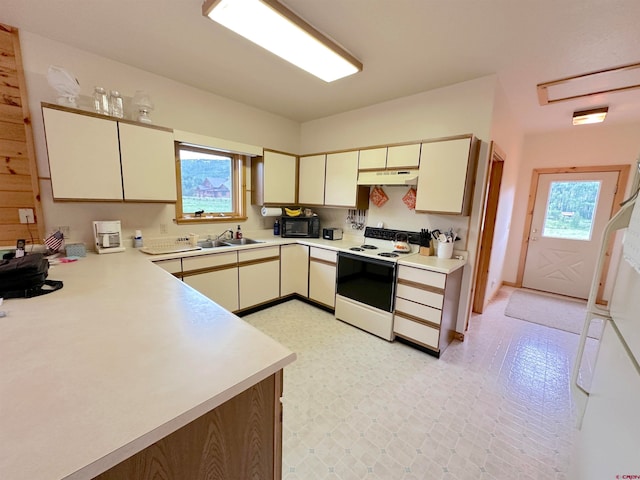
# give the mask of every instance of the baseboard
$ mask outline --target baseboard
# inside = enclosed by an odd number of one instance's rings
[[[232,313],[240,317],[260,311],[295,299],[303,302],[333,314],[335,310],[326,305],[314,301],[297,293],[294,293],[287,296],[276,299],[257,305],[238,311]]]

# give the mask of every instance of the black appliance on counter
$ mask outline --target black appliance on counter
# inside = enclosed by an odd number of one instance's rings
[[[280,224],[281,237],[288,238],[320,238],[320,221],[319,217],[314,215],[315,216],[300,216],[294,217],[286,216],[282,216]]]

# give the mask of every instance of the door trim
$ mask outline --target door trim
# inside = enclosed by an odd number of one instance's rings
[[[526,257],[528,252],[529,238],[529,233],[531,229],[533,217],[533,211],[537,193],[539,176],[542,174],[575,173],[607,172],[618,171],[618,178],[610,218],[620,209],[620,203],[624,200],[625,190],[627,183],[631,166],[629,165],[600,165],[598,166],[568,167],[561,167],[533,169],[531,179],[528,202],[520,251],[516,282],[515,287],[522,287]],[[612,245],[609,245],[605,258],[602,274],[605,277],[608,270],[611,255]],[[603,303],[604,280],[601,277],[596,299],[596,303]]]
[[[478,254],[474,270],[475,272],[474,291],[472,297],[472,311],[476,313],[482,313],[487,303],[486,293],[494,233],[500,195],[500,191],[506,155],[502,149],[493,141],[491,141],[490,150],[490,159],[488,175],[486,197],[484,201],[483,220],[477,248]],[[465,330],[469,327],[467,322]]]

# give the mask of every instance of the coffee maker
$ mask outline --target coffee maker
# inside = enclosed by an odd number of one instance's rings
[[[98,254],[108,253],[123,252],[125,248],[122,243],[121,221],[94,221],[93,226],[96,250]]]

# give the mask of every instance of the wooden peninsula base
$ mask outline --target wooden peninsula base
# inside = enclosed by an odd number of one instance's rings
[[[282,455],[282,369],[274,374],[197,419],[96,477],[95,480],[199,480],[258,479],[281,479]]]

